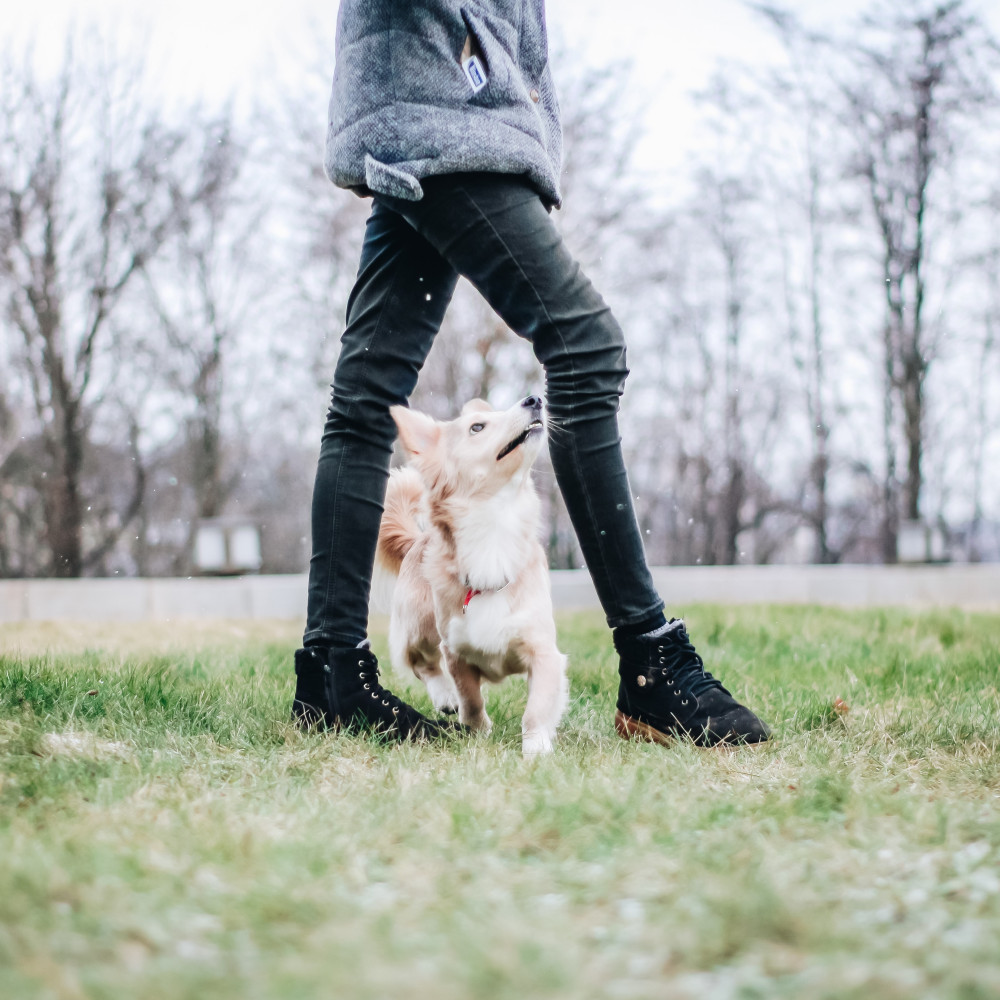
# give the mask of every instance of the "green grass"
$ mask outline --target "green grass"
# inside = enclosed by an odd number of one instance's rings
[[[0,627],[0,997],[23,998],[581,998],[983,998],[1000,996],[1000,616],[884,611],[849,613],[814,608],[688,608],[688,627],[711,669],[774,726],[776,742],[757,749],[716,751],[622,743],[611,730],[617,667],[604,628],[595,616],[561,619],[561,644],[571,659],[572,702],[553,757],[525,763],[518,750],[525,686],[516,679],[489,693],[493,735],[442,746],[386,747],[358,737],[303,735],[288,725],[292,626]],[[392,685],[428,709],[420,687],[396,676]]]

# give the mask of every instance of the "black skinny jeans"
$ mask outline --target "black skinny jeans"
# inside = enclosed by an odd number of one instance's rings
[[[511,329],[530,342],[545,371],[550,454],[556,477],[610,627],[632,625],[650,618],[663,608],[647,567],[621,451],[616,412],[627,373],[623,333],[608,308],[569,253],[536,191],[518,176],[492,174],[454,174],[424,180],[424,199],[413,203],[377,196],[367,225],[356,283],[351,294],[314,487],[306,644],[353,646],[365,638],[373,560],[396,427],[387,410],[408,400],[461,274],[467,278]]]

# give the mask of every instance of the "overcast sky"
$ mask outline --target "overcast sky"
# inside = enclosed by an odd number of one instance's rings
[[[318,54],[329,51],[327,73],[333,69],[332,48],[337,5],[335,0],[284,0],[280,3],[248,3],[244,0],[178,0],[140,5],[133,0],[34,0],[5,11],[0,27],[0,40],[17,48],[33,35],[40,58],[51,66],[57,61],[68,24],[92,21],[111,26],[147,43],[152,73],[167,98],[202,98],[211,103],[235,94],[242,104],[274,86],[295,86],[307,67],[315,73]],[[651,132],[664,134],[659,150],[667,161],[676,161],[692,143],[697,114],[690,99],[691,91],[703,86],[720,57],[767,63],[781,58],[777,43],[741,0],[547,0],[550,33],[560,35],[589,61],[597,63],[627,56],[636,66],[636,99],[651,107]],[[866,0],[784,0],[802,20],[819,27],[842,25],[871,3]],[[981,0],[978,6],[1000,36],[1000,2]],[[322,125],[325,107],[316,109]]]
[[[153,60],[164,69],[164,85],[174,93],[219,96],[233,89],[251,90],[261,85],[261,74],[293,53],[315,43],[316,30],[332,39],[337,6],[335,0],[284,0],[280,3],[248,3],[244,0],[185,0],[139,5],[133,0],[35,0],[5,11],[0,27],[0,34],[15,40],[33,33],[44,48],[57,51],[67,24],[92,20],[115,25],[148,25]],[[774,52],[772,40],[739,0],[698,0],[697,4],[663,0],[547,0],[549,28],[590,49],[595,59],[632,56],[648,78],[670,77],[681,87],[701,80],[717,56],[767,58]],[[831,24],[864,7],[863,0],[791,0],[796,13],[812,23]]]

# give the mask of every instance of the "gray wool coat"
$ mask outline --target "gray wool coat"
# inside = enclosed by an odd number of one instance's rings
[[[431,175],[468,171],[525,174],[547,203],[558,205],[562,142],[558,105],[550,75],[543,0],[342,0],[337,25],[336,61],[330,105],[325,168],[334,184],[365,194],[378,193],[415,201],[423,196],[420,180]],[[466,69],[471,54],[479,63]]]

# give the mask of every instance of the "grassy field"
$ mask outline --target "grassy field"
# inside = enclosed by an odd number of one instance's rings
[[[295,631],[290,625],[0,626],[0,998],[541,998],[1000,997],[1000,616],[775,608],[687,608],[688,627],[712,670],[774,726],[776,741],[758,749],[715,751],[623,743],[611,730],[617,667],[604,630],[595,617],[561,619],[561,641],[571,661],[572,701],[553,757],[525,763],[518,752],[523,682],[491,691],[492,736],[445,745],[388,748],[364,739],[300,734],[287,723]],[[429,707],[417,686],[396,677],[391,684]]]

